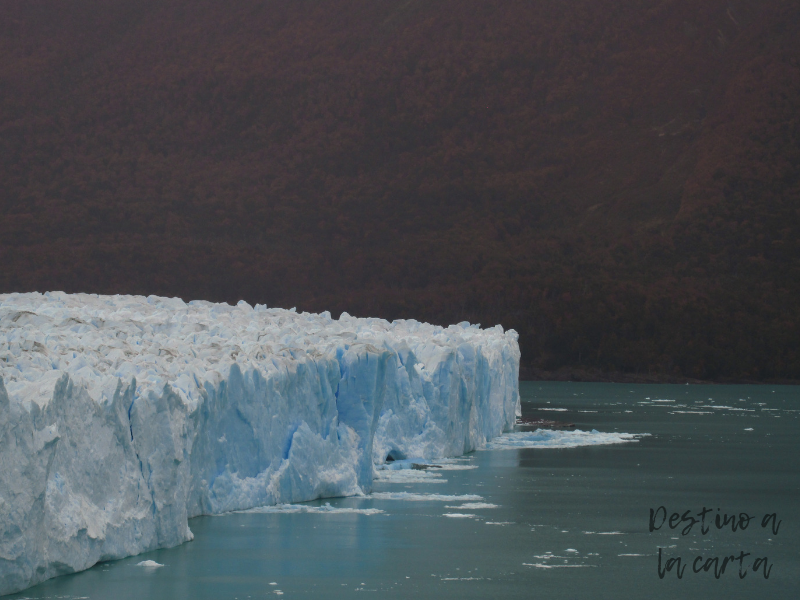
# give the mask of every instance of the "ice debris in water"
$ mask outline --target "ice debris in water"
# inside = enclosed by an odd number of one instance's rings
[[[193,538],[187,520],[193,516],[371,492],[374,465],[415,456],[427,461],[464,455],[513,427],[519,413],[517,333],[498,326],[486,329],[466,323],[441,327],[410,320],[396,321],[301,313],[240,302],[235,305],[154,297],[54,293],[0,294],[0,595],[20,590],[56,575],[85,569],[98,562],[179,544]]]
[[[454,501],[480,501],[484,499],[481,496],[472,494],[454,495],[449,495],[430,493],[394,492],[376,492],[371,494],[368,498],[380,500],[428,501],[443,501],[447,502]]]
[[[567,448],[594,445],[599,445],[636,442],[641,438],[650,434],[635,434],[611,432],[586,431],[578,430],[570,431],[538,429],[532,432],[522,432],[506,433],[487,443],[483,448],[488,450],[501,449],[536,448]]]
[[[272,506],[263,506],[235,512],[240,513],[256,513],[267,514],[271,513],[284,514],[304,513],[321,514],[352,514],[373,515],[385,513],[383,510],[374,508],[362,509],[347,507],[333,507],[328,502],[323,506],[314,506],[299,504],[283,504]]]

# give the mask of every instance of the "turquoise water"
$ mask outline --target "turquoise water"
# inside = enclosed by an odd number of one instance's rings
[[[363,498],[328,499],[308,505],[383,510],[381,514],[237,514],[192,519],[193,543],[97,566],[85,572],[55,579],[7,598],[176,599],[312,598],[578,598],[800,598],[800,544],[797,533],[800,522],[800,441],[797,430],[800,413],[800,388],[789,386],[693,386],[522,382],[523,416],[569,421],[581,429],[652,434],[633,443],[579,448],[477,451],[458,464],[477,468],[436,472],[445,483],[376,483],[374,491],[477,495],[496,508],[457,508],[463,501],[417,501]],[[686,523],[649,532],[650,508],[692,515],[707,507],[708,534],[702,535],[698,524],[686,535],[680,535]],[[741,561],[748,574],[740,580],[737,560],[716,580],[712,572],[692,572],[695,557],[738,556],[740,552],[751,553]],[[745,530],[717,529],[712,520],[718,512],[755,515]],[[657,548],[662,547],[662,570],[670,557],[689,565],[678,580],[675,567],[659,579]],[[775,513],[781,522],[777,535],[761,525],[762,515]],[[769,579],[752,570],[752,559],[767,557]],[[135,566],[145,559],[165,565],[154,569]],[[475,517],[448,517],[444,514],[467,513]]]

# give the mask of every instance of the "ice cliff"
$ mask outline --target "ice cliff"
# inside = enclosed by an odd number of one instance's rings
[[[517,334],[498,326],[483,330],[465,323],[444,328],[414,321],[388,321],[295,312],[239,302],[238,306],[153,297],[41,294],[0,294],[0,594],[21,590],[51,577],[88,568],[99,561],[128,556],[190,540],[189,517],[259,506],[370,492],[374,464],[409,457],[436,458],[458,455],[484,446],[488,440],[511,428],[519,411]]]

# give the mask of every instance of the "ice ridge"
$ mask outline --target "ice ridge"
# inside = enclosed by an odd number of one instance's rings
[[[370,492],[375,464],[409,458],[430,460],[474,451],[513,426],[519,411],[517,333],[498,326],[486,329],[464,323],[444,328],[410,320],[394,321],[302,313],[239,302],[237,306],[156,297],[76,295],[58,293],[0,294],[0,594],[15,592],[57,575],[83,570],[100,561],[125,557],[193,539],[187,520],[193,516]]]

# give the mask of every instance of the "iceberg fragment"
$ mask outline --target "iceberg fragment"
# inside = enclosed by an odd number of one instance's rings
[[[138,562],[136,566],[140,567],[149,568],[159,568],[165,566],[152,560],[145,560],[145,561]]]
[[[125,557],[191,540],[189,517],[339,496],[367,494],[371,489],[376,464],[413,457],[421,462],[461,455],[512,429],[520,409],[518,389],[519,352],[516,332],[461,324],[443,328],[410,320],[394,321],[301,313],[240,302],[237,306],[155,297],[53,293],[0,294],[0,595],[20,590],[54,576],[85,569],[100,561]],[[465,496],[447,500],[480,500]]]
[[[534,431],[506,433],[484,444],[481,449],[493,450],[529,448],[570,448],[586,446],[616,444],[634,442],[638,442],[642,437],[646,437],[651,434],[636,434],[612,432],[600,432],[596,430],[588,431],[576,430],[570,431],[538,429]]]

